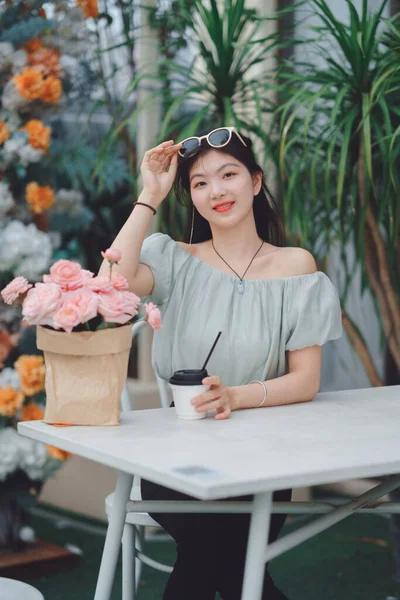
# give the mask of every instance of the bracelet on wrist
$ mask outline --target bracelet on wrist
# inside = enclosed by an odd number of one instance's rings
[[[137,204],[146,206],[152,210],[154,215],[158,214],[157,213],[157,210],[153,207],[150,205],[143,202],[138,201],[136,202],[133,203],[134,208]]]
[[[264,405],[267,395],[267,388],[264,382],[263,381],[253,380],[254,381],[250,381],[249,384],[252,383],[258,383],[263,386],[264,391],[264,395],[263,399],[260,404],[255,407],[256,408],[258,408]]]

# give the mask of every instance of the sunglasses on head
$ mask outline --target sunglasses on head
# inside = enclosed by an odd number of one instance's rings
[[[226,146],[231,140],[232,136],[232,132],[236,134],[240,141],[247,147],[247,145],[236,129],[235,127],[222,127],[213,130],[206,135],[199,137],[196,136],[184,139],[181,143],[182,145],[178,153],[182,158],[189,158],[195,155],[201,147],[201,141],[205,138],[211,147],[220,148]]]

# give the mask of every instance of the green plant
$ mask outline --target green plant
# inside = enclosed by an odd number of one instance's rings
[[[400,113],[398,102],[400,79],[400,33],[398,16],[387,20],[382,16],[387,0],[383,1],[376,12],[369,12],[367,0],[363,0],[361,15],[357,11],[352,2],[347,0],[349,19],[346,24],[336,19],[325,0],[309,0],[313,10],[321,22],[314,29],[315,36],[308,42],[308,53],[318,53],[318,60],[313,59],[285,66],[281,74],[280,103],[275,112],[279,143],[277,161],[286,225],[293,241],[309,248],[322,263],[333,245],[341,249],[341,261],[345,271],[342,299],[344,325],[349,338],[359,355],[373,386],[382,384],[360,329],[344,308],[347,291],[355,271],[360,265],[362,277],[362,291],[368,288],[372,291],[384,338],[396,364],[400,370],[400,274],[399,270],[400,186],[398,171],[400,148]],[[356,261],[350,266],[347,253],[350,244],[354,249]]]
[[[271,151],[271,141],[265,126],[265,115],[272,112],[274,108],[272,93],[275,86],[273,70],[265,70],[265,58],[290,42],[280,41],[278,33],[274,29],[266,35],[262,33],[262,26],[269,22],[273,24],[286,11],[262,18],[255,9],[246,8],[244,0],[226,0],[222,3],[212,0],[207,5],[199,0],[177,0],[176,4],[179,8],[179,33],[194,44],[195,58],[187,65],[166,54],[159,64],[159,72],[155,75],[140,71],[132,80],[126,95],[136,91],[139,85],[154,81],[161,83],[161,91],[157,90],[146,99],[145,103],[116,123],[102,146],[105,158],[125,126],[134,129],[143,109],[148,108],[149,102],[162,100],[163,114],[160,132],[155,144],[168,138],[182,139],[200,131],[223,125],[235,125],[242,130],[252,134],[262,148],[261,164],[265,163]],[[171,191],[171,201],[162,205],[160,228],[177,235],[182,231],[184,211],[174,200]],[[259,65],[263,65],[262,70],[253,69]],[[122,109],[118,113],[126,115],[126,111]],[[199,63],[198,56],[206,67]]]
[[[324,0],[301,2],[268,17],[262,17],[253,9],[246,8],[244,0],[211,0],[207,6],[199,0],[193,0],[190,15],[182,0],[181,13],[195,48],[196,57],[190,65],[184,65],[174,60],[162,61],[159,75],[139,72],[131,81],[130,92],[136,91],[138,85],[149,81],[164,82],[168,76],[175,93],[165,105],[160,134],[155,143],[171,138],[179,139],[222,125],[234,125],[251,136],[262,149],[259,155],[261,166],[273,158],[277,168],[280,196],[289,243],[310,249],[322,269],[332,247],[339,247],[345,276],[341,291],[344,325],[349,338],[360,358],[373,385],[382,384],[360,328],[344,308],[350,283],[357,268],[361,264],[362,290],[371,289],[382,326],[382,340],[386,342],[396,362],[400,367],[400,312],[398,298],[400,283],[398,267],[400,251],[398,242],[400,221],[399,178],[396,168],[399,158],[399,109],[396,103],[399,81],[399,21],[395,18],[389,20],[382,17],[387,0],[383,1],[378,11],[371,13],[365,0],[359,16],[352,2],[348,0],[349,23],[341,23],[335,17]],[[301,18],[300,7],[306,7],[319,17],[319,25],[314,28],[314,37],[307,41],[284,37],[274,26],[290,13],[295,12],[297,21]],[[179,237],[185,217],[184,209],[175,202],[171,191],[171,200],[162,204],[159,228]],[[133,127],[150,101],[160,99],[160,91],[155,91],[145,103],[116,124],[102,146],[105,157],[123,127]],[[308,60],[278,62],[280,50],[293,44],[298,49],[302,43],[308,52]],[[347,253],[349,245],[355,248],[356,263],[350,264]],[[260,35],[261,25],[272,24],[270,33]],[[268,71],[264,62],[266,57],[276,61]]]

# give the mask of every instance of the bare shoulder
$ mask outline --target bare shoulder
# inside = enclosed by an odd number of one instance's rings
[[[308,251],[302,248],[294,247],[283,247],[280,252],[280,267],[285,272],[283,276],[287,277],[315,273],[317,270],[317,264],[312,254]]]

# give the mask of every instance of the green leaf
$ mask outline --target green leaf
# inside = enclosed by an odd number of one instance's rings
[[[345,119],[345,122],[343,134],[341,141],[341,147],[338,168],[337,191],[337,203],[338,211],[341,212],[343,189],[347,165],[347,160],[353,127],[357,114],[357,108],[355,107]]]

